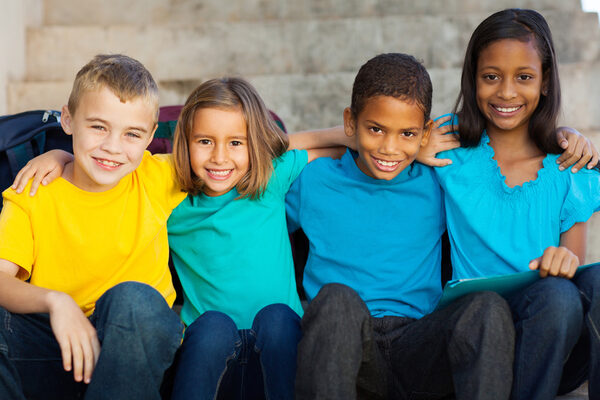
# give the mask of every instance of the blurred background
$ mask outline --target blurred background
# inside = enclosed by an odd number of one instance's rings
[[[182,104],[193,88],[205,79],[229,75],[243,76],[255,85],[269,107],[282,118],[289,131],[326,127],[341,124],[343,108],[349,104],[353,78],[360,66],[371,57],[382,52],[406,52],[422,60],[429,71],[434,85],[433,116],[449,112],[457,98],[462,61],[468,40],[475,26],[492,12],[510,7],[533,8],[545,15],[552,30],[559,60],[563,94],[562,123],[576,128],[600,145],[600,30],[598,13],[588,11],[599,8],[599,1],[561,0],[183,0],[0,0],[3,11],[0,15],[0,115],[35,109],[59,109],[66,102],[75,72],[97,53],[125,53],[143,62],[155,77],[161,89],[161,106]],[[589,229],[588,261],[600,261],[600,216],[595,216]]]

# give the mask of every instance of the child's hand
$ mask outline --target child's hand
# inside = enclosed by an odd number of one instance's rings
[[[565,149],[563,153],[556,161],[559,165],[559,169],[563,170],[575,164],[571,170],[574,174],[587,163],[587,168],[591,169],[598,163],[599,155],[595,145],[587,138],[574,129],[566,127],[561,127],[557,129],[557,139],[561,148]]]
[[[50,316],[50,321],[52,329],[61,349],[63,364],[65,371],[73,370],[74,378],[77,382],[83,381],[88,384],[91,380],[92,374],[100,353],[100,344],[97,337],[96,330],[71,297],[65,293],[57,292],[52,292],[49,294]]]
[[[440,152],[460,147],[460,142],[457,134],[447,134],[453,131],[453,127],[451,124],[441,127],[439,126],[451,119],[451,116],[446,116],[435,121],[429,140],[426,146],[422,147],[417,154],[416,160],[423,164],[434,167],[442,167],[451,164],[451,159],[439,159],[435,156]]]
[[[579,265],[579,258],[570,250],[565,246],[555,247],[551,246],[551,247],[546,248],[542,256],[535,259],[530,262],[529,267],[532,270],[539,270],[540,277],[555,276],[571,279],[574,275]]]
[[[64,169],[64,165],[73,160],[73,155],[61,150],[51,150],[30,160],[17,174],[11,187],[18,193],[22,192],[30,179],[33,178],[30,191],[31,197],[35,194],[40,184],[46,185],[61,175]]]

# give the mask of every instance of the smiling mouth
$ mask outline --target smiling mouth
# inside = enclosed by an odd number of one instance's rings
[[[95,158],[94,157],[95,162],[105,169],[114,169],[122,165],[124,163],[121,163],[105,159]]]
[[[391,172],[395,170],[400,164],[400,161],[389,161],[378,159],[374,157],[371,158],[375,161],[375,166],[380,170],[386,172]]]
[[[524,107],[521,105],[519,106],[508,107],[492,106],[496,111],[497,111],[501,113],[507,113],[505,114],[512,113],[513,113],[517,111],[522,107]]]
[[[220,170],[206,169],[207,172],[209,177],[214,180],[226,180],[232,174],[233,170],[233,169]]]

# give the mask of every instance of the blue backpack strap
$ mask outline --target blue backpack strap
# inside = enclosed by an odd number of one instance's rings
[[[14,178],[18,172],[27,164],[27,162],[36,156],[43,153],[45,148],[46,135],[46,131],[40,131],[32,140],[36,141],[37,149],[35,153],[31,140],[5,150],[8,159],[12,177]]]

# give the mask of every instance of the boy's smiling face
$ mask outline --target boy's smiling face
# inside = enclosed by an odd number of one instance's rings
[[[74,162],[66,166],[63,176],[77,187],[90,192],[99,192],[108,190],[116,186],[123,177],[132,172],[138,167],[142,159],[144,151],[152,139],[155,128],[155,108],[143,98],[139,97],[123,102],[108,88],[104,86],[99,89],[85,92],[81,97],[75,113],[71,114],[65,105],[61,122],[66,133],[73,136]]]
[[[427,143],[432,126],[432,120],[424,122],[424,113],[416,102],[409,102],[390,96],[375,96],[367,100],[363,108],[354,119],[350,108],[344,109],[344,128],[347,135],[356,137],[357,148],[359,155],[355,161],[360,170],[367,175],[376,179],[392,180],[414,161],[420,148]]]

